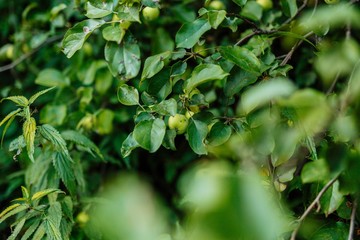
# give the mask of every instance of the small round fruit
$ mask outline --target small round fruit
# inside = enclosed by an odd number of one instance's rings
[[[86,42],[85,42],[83,46],[84,53],[88,56],[91,56],[93,52],[93,49],[90,43]]]
[[[81,212],[77,215],[76,220],[77,222],[82,225],[86,224],[89,220],[89,215],[85,212]]]
[[[273,3],[272,0],[256,0],[256,1],[264,10],[268,10],[272,8],[273,7]]]
[[[225,4],[222,1],[218,0],[213,0],[215,1],[211,1],[208,7],[211,10],[225,10],[226,8]]]
[[[186,130],[188,126],[189,122],[188,118],[186,118],[186,116],[182,114],[175,114],[174,116],[170,116],[168,121],[168,125],[170,129],[175,129],[177,133],[177,134],[181,134],[185,133]]]
[[[146,7],[142,10],[142,14],[146,22],[147,21],[152,21],[158,18],[160,14],[160,10],[157,8]]]

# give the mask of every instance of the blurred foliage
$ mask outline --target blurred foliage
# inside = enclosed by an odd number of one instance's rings
[[[358,1],[232,0],[178,0],[174,1],[132,0],[100,0],[26,1],[0,1],[0,100],[0,126],[2,147],[0,151],[0,204],[0,239],[108,239],[145,240],[296,239],[346,239],[359,231],[358,208],[360,153],[359,123],[360,77],[360,11]]]

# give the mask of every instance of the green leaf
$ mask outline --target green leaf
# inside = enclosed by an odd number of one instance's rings
[[[19,150],[20,148],[20,150],[26,146],[25,140],[23,135],[21,135],[15,139],[14,140],[10,142],[9,151]]]
[[[52,143],[55,148],[55,150],[60,152],[65,156],[68,161],[72,161],[71,157],[67,148],[65,140],[64,140],[60,134],[55,128],[48,124],[44,124],[44,125],[38,127],[40,134],[46,139]]]
[[[123,84],[118,88],[117,95],[118,99],[120,103],[127,106],[138,105],[139,103],[139,95],[138,91],[135,87],[127,85],[128,84]]]
[[[33,157],[35,149],[34,143],[35,139],[36,129],[36,122],[34,118],[32,117],[28,118],[30,119],[26,119],[22,126],[24,139],[26,144],[27,153],[31,161],[34,162],[34,157]]]
[[[206,140],[207,140],[207,144],[211,146],[219,146],[223,144],[230,138],[232,131],[230,126],[225,124],[221,122],[216,122],[211,128]]]
[[[232,0],[233,2],[242,7],[243,6],[246,4],[247,0]]]
[[[23,107],[25,107],[29,105],[29,102],[27,98],[23,96],[12,96],[4,98],[0,101],[0,103],[5,100],[9,100],[13,102],[17,105]]]
[[[18,109],[11,112],[6,116],[4,117],[0,123],[0,127],[1,126],[8,120],[14,116],[22,110],[23,109],[19,108]]]
[[[109,68],[114,77],[118,76],[118,75],[124,79],[130,79],[136,77],[140,70],[141,61],[140,60],[140,48],[136,42],[126,35],[125,40],[119,45],[113,42],[108,42],[105,47],[105,58],[108,63]]]
[[[151,106],[150,107],[151,110],[159,114],[164,115],[169,115],[174,116],[177,112],[177,103],[175,99],[171,98],[172,99],[165,100],[155,105]]]
[[[40,115],[40,123],[47,124],[49,124],[53,126],[59,126],[63,124],[67,115],[67,105],[65,104],[58,105],[48,104],[41,110]]]
[[[38,227],[41,221],[40,219],[35,219],[30,226],[25,232],[22,237],[21,240],[26,240],[30,238],[30,237],[35,231]]]
[[[177,48],[192,48],[199,40],[202,35],[206,32],[211,29],[211,25],[210,24],[207,20],[202,19],[198,19],[193,22],[185,23],[179,30],[176,34],[175,39],[176,44]]]
[[[27,209],[28,209],[29,206],[25,204],[21,204],[17,203],[18,204],[14,204],[8,207],[0,213],[0,224],[8,218],[14,215]]]
[[[281,0],[281,6],[286,16],[290,17],[294,17],[296,14],[298,10],[298,9],[297,5],[296,0]]]
[[[56,69],[50,68],[46,68],[40,72],[35,80],[35,83],[42,86],[49,87],[58,87],[62,88],[70,85],[70,79],[63,74],[63,73]]]
[[[219,80],[224,79],[227,75],[228,77],[229,73],[226,73],[219,65],[213,64],[200,64],[194,69],[190,78],[190,79],[186,80],[184,84],[183,88],[186,93],[190,93],[193,89],[202,84],[213,80]]]
[[[261,63],[259,59],[255,56],[256,55],[246,48],[237,46],[225,46],[220,48],[220,52],[223,57],[228,60],[234,63],[242,69],[251,73],[259,74],[261,70]]]
[[[147,58],[145,61],[143,71],[141,77],[142,82],[144,79],[153,77],[156,74],[165,66],[164,61],[170,58],[171,54],[170,50],[165,52],[161,53]]]
[[[175,140],[177,134],[175,129],[167,129],[164,138],[163,145],[166,149],[170,149],[174,151],[176,151]]]
[[[28,191],[26,187],[22,186],[21,185],[22,195],[24,199],[29,199],[29,195],[30,196]]]
[[[103,159],[103,155],[101,153],[100,149],[88,138],[84,135],[76,131],[70,130],[68,130],[61,133],[61,135],[64,140],[73,142],[78,145],[84,148],[85,148],[85,150],[92,154],[93,154],[94,151],[99,157]]]
[[[0,123],[0,127],[7,121],[8,121],[7,124],[6,124],[2,134],[1,140],[1,144],[2,146],[4,136],[5,136],[7,130],[12,122],[16,116],[16,114],[18,114],[22,109],[20,108],[11,112],[7,115],[4,118]]]
[[[45,226],[45,222],[43,221],[39,227],[37,229],[33,236],[32,240],[42,240],[44,236],[46,233]]]
[[[195,153],[200,155],[207,154],[207,150],[204,143],[206,137],[208,133],[208,128],[206,123],[198,120],[191,119],[187,131],[189,144],[192,149]]]
[[[210,24],[212,28],[217,29],[220,24],[222,23],[226,16],[226,11],[222,10],[218,11],[209,11],[208,14],[208,19]]]
[[[88,19],[76,24],[71,28],[68,30],[64,36],[62,43],[62,47],[63,51],[68,58],[72,57],[76,51],[77,51],[82,48],[83,45],[85,41],[90,35],[93,31],[102,26],[105,22],[104,20],[100,20]]]
[[[130,133],[127,138],[126,138],[122,144],[121,151],[121,153],[123,157],[124,158],[128,157],[131,153],[132,151],[138,147],[140,147],[139,143],[133,138],[133,133]]]
[[[120,26],[116,25],[114,26],[109,26],[103,29],[102,34],[104,39],[108,41],[113,41],[117,43],[118,44],[120,44],[123,39],[125,35],[125,32]]]
[[[231,97],[236,94],[237,94],[244,88],[256,82],[258,78],[258,74],[255,74],[241,69],[241,70],[235,73],[231,73],[229,77],[228,77],[224,88],[224,92],[227,97]]]
[[[25,218],[23,219],[17,224],[15,228],[12,232],[12,234],[6,239],[9,240],[15,240],[22,229],[25,223],[26,219]]]
[[[37,98],[46,93],[54,89],[56,87],[53,87],[46,89],[36,93],[37,94],[32,95],[29,100],[29,104],[32,104]]]
[[[53,165],[56,171],[66,187],[69,191],[71,195],[75,195],[76,191],[75,174],[74,176],[73,164],[64,153],[60,152],[54,152],[52,155],[52,159]]]
[[[335,223],[333,222],[329,222],[331,223],[322,226],[314,232],[311,236],[311,240],[341,240],[348,239],[348,237],[349,227],[347,223],[341,222],[340,221]]]
[[[339,208],[341,204],[344,200],[344,196],[343,195],[339,190],[339,181],[335,181],[333,185],[327,190],[320,200],[321,207],[323,210],[326,216],[334,212]]]
[[[275,99],[283,97],[288,96],[295,91],[295,87],[293,83],[286,79],[280,78],[275,78],[259,84],[251,88],[245,92],[242,96],[242,100],[240,104],[240,110],[245,113],[248,113],[257,108],[267,103],[273,99]]]
[[[130,7],[125,5],[120,5],[118,9],[118,17],[122,20],[133,22],[137,22],[141,23],[139,15],[139,7],[136,5],[134,5]]]
[[[45,226],[45,230],[47,235],[50,240],[62,240],[62,236],[61,235],[60,230],[50,218],[48,218],[44,220]]]
[[[46,196],[52,193],[64,193],[64,192],[58,189],[47,189],[40,191],[35,193],[35,194],[32,195],[31,200],[32,201],[39,200],[45,196]]]
[[[313,160],[317,160],[318,158],[317,152],[315,144],[314,138],[310,136],[306,136],[305,138],[305,142],[308,149],[311,155],[311,159]]]
[[[301,174],[301,178],[303,183],[308,183],[322,181],[328,179],[329,175],[329,168],[327,164],[325,159],[320,158],[320,159],[310,162],[307,163],[303,168]]]
[[[101,109],[97,115],[96,116],[95,124],[94,129],[98,134],[103,135],[111,133],[113,130],[113,122],[114,116],[115,116],[113,111],[108,109]]]
[[[159,147],[160,147],[165,135],[166,130],[166,126],[163,120],[158,118],[156,119],[142,121],[136,125],[134,129],[133,134],[134,139],[138,142],[141,147],[147,150],[151,153],[157,151]]]
[[[242,9],[241,12],[241,16],[246,17],[244,18],[249,18],[250,20],[257,21],[261,20],[262,14],[262,8],[257,2],[253,1],[248,1]]]
[[[50,207],[48,209],[47,214],[48,212],[47,216],[54,224],[57,229],[61,228],[60,227],[62,216],[62,210],[60,202],[56,202],[58,201],[55,202],[50,204]]]
[[[112,13],[113,4],[112,1],[106,0],[108,1],[102,0],[88,0],[86,3],[85,10],[86,8],[86,13],[85,15],[89,18],[101,18],[106,16]]]

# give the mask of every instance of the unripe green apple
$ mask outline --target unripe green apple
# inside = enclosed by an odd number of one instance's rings
[[[256,1],[264,10],[268,10],[272,8],[273,7],[273,3],[272,0],[256,0]]]
[[[215,1],[211,1],[208,7],[211,10],[225,10],[226,8],[225,4],[222,1],[218,0],[213,0]]]
[[[82,227],[88,222],[90,218],[88,214],[87,213],[82,211],[83,212],[81,212],[77,215],[76,220],[80,225]]]
[[[177,133],[177,134],[181,134],[185,133],[186,130],[188,126],[189,122],[188,118],[186,118],[186,116],[182,114],[175,114],[174,116],[170,116],[168,121],[168,125],[170,129],[175,129]]]
[[[160,13],[160,10],[157,8],[146,7],[142,10],[142,14],[146,22],[147,21],[152,21],[158,18]]]

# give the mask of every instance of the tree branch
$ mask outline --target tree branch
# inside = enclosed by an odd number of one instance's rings
[[[38,51],[43,47],[46,45],[56,41],[62,38],[63,36],[61,35],[60,37],[59,35],[48,39],[42,44],[38,47],[23,55],[16,59],[11,63],[3,66],[0,66],[0,72],[3,72],[9,70],[13,68]]]
[[[320,199],[328,189],[329,188],[334,184],[338,177],[338,175],[331,180],[324,186],[316,197],[313,201],[305,211],[302,215],[298,221],[299,222],[297,227],[292,232],[290,240],[296,240],[296,236],[300,228],[301,224],[307,216],[312,210],[316,205],[320,206],[320,202],[319,201]]]
[[[353,202],[352,212],[351,215],[350,226],[349,231],[348,240],[352,240],[353,239],[353,235],[355,223],[355,219],[357,207],[357,203],[358,199],[356,197],[355,200]]]

